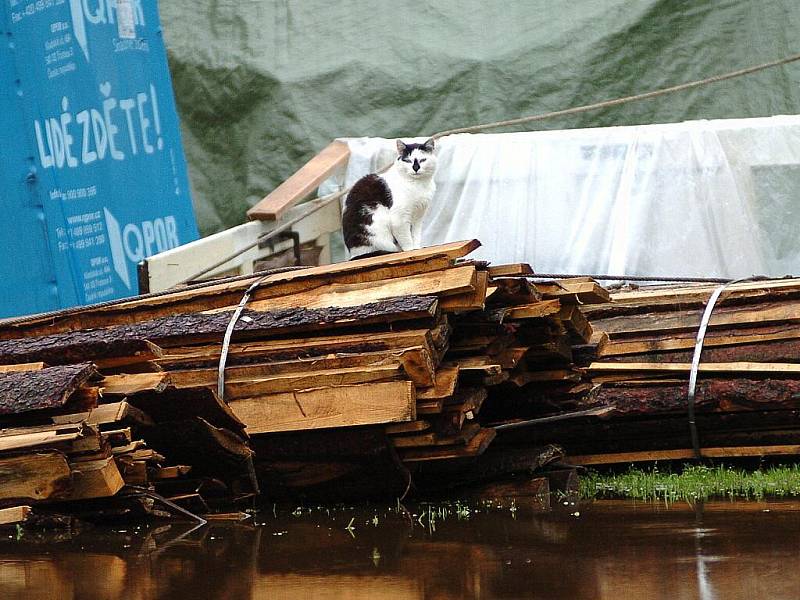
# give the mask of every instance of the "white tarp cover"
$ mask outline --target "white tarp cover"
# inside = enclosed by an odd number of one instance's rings
[[[474,256],[497,263],[528,262],[540,273],[730,277],[800,275],[800,116],[704,121],[654,125],[499,134],[460,134],[438,140],[437,193],[425,219],[423,241],[427,245],[475,237],[484,245]],[[346,138],[352,153],[345,177],[345,186],[391,161],[395,153],[395,141],[379,138]]]

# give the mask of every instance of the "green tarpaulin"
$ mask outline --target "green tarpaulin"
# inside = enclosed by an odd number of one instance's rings
[[[205,235],[245,221],[245,211],[337,136],[421,136],[446,129],[566,108],[678,84],[800,52],[800,3],[796,0],[522,0],[503,2],[440,0],[435,2],[278,0],[161,0],[161,12],[199,224]],[[800,113],[800,62],[743,78],[607,110],[536,124],[536,128],[567,128],[682,121],[689,119],[763,116]]]

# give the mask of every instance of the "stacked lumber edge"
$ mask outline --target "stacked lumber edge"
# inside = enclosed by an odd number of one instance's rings
[[[118,514],[157,513],[175,505],[202,514],[259,495],[265,499],[355,496],[399,496],[409,491],[445,490],[563,466],[655,458],[687,458],[686,399],[688,368],[703,308],[713,288],[699,286],[616,293],[614,297],[589,277],[542,282],[526,264],[493,266],[467,257],[480,243],[471,240],[333,265],[279,271],[197,285],[171,292],[0,323],[0,507],[44,506],[67,511]],[[706,454],[796,454],[800,443],[800,360],[800,283],[795,279],[732,285],[711,320],[697,390],[698,424]],[[218,393],[222,338],[243,295],[257,281],[234,329],[225,362],[223,398]]]
[[[549,443],[557,440],[570,456],[566,459],[573,464],[609,464],[661,460],[682,460],[696,458],[689,422],[689,377],[702,315],[716,285],[651,286],[614,293],[611,302],[580,306],[593,332],[589,344],[572,346],[575,383],[554,382],[524,394],[533,425],[524,432],[509,434],[526,443]],[[794,456],[800,452],[800,279],[785,278],[737,283],[727,286],[714,307],[704,339],[694,398],[695,423],[701,458]],[[580,417],[587,410],[595,416]]]

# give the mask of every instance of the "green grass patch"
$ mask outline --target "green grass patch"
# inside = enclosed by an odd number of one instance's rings
[[[632,468],[622,473],[601,473],[591,470],[581,476],[580,489],[582,499],[615,498],[670,502],[683,501],[697,501],[713,499],[743,499],[758,500],[769,498],[800,497],[800,465],[777,466],[755,470],[738,469],[727,466],[717,466],[713,467],[686,465],[678,472],[660,471],[657,465],[648,470]]]

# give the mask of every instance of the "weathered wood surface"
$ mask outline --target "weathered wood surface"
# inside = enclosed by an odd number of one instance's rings
[[[324,335],[313,337],[296,337],[291,339],[261,340],[230,344],[227,365],[290,361],[324,357],[331,354],[347,354],[354,355],[378,353],[384,354],[388,351],[419,346],[431,351],[435,348],[430,329],[384,332],[377,336],[373,333],[343,333],[339,335]],[[194,346],[170,348],[162,359],[156,361],[166,369],[176,369],[199,368],[206,365],[218,364],[222,345],[217,343],[209,346]]]
[[[380,282],[335,283],[313,289],[308,292],[251,302],[249,308],[256,311],[272,311],[302,306],[309,309],[331,307],[344,307],[357,306],[386,299],[407,296],[430,296],[445,297],[474,292],[478,284],[475,266],[467,265],[430,273],[390,279]]]
[[[696,388],[695,403],[698,411],[720,411],[755,410],[768,408],[785,409],[792,409],[800,407],[800,380],[790,379],[708,379],[698,381]],[[654,415],[687,410],[688,383],[666,383],[637,385],[609,384],[602,387],[597,396],[597,403],[614,406],[613,416]]]
[[[614,316],[661,312],[676,309],[702,309],[718,285],[696,284],[675,286],[647,286],[634,291],[614,292],[610,303],[587,306],[583,309],[591,319],[599,319]],[[765,281],[736,283],[728,287],[720,297],[719,302],[725,305],[755,304],[765,300],[789,300],[800,297],[800,279],[778,279]]]
[[[246,364],[230,361],[234,366],[226,366],[225,377],[226,383],[239,383],[276,376],[295,375],[317,371],[352,370],[359,368],[366,370],[383,367],[401,368],[418,386],[431,386],[435,378],[435,365],[430,353],[425,347],[412,347],[386,351],[351,354],[333,354],[283,361]],[[218,375],[217,366],[207,368],[170,371],[170,381],[177,387],[181,388],[217,385]]]
[[[29,372],[12,372],[0,374],[0,415],[7,415],[64,406],[72,394],[82,385],[96,375],[94,365],[83,363],[81,364],[55,367]]]
[[[38,452],[36,453],[0,457],[0,502],[5,503],[24,501],[41,501],[66,497],[71,492],[71,471],[65,456],[59,452]]]
[[[43,362],[49,365],[65,365],[80,362],[99,360],[108,360],[115,357],[128,357],[142,355],[156,357],[149,351],[152,345],[142,338],[130,335],[122,337],[112,335],[108,337],[99,336],[93,332],[76,332],[72,334],[73,344],[64,344],[61,337],[55,336],[34,337],[0,341],[0,364],[10,365],[18,363],[26,363]]]
[[[399,449],[398,452],[400,459],[407,463],[450,460],[472,458],[480,455],[484,452],[496,435],[495,429],[482,429],[465,445],[436,447],[432,448],[413,448]]]
[[[211,314],[193,313],[176,315],[130,325],[56,334],[39,338],[24,338],[0,341],[0,355],[10,362],[24,362],[44,353],[84,357],[102,349],[125,347],[129,343],[137,344],[145,340],[157,341],[165,345],[219,341],[225,332],[233,312]],[[414,296],[392,299],[360,306],[317,309],[294,308],[265,313],[244,309],[235,327],[234,339],[257,336],[266,337],[291,333],[335,329],[356,325],[382,324],[405,320],[432,319],[437,310],[437,299],[433,297]]]
[[[655,332],[613,340],[606,339],[599,350],[599,356],[604,357],[631,355],[647,353],[664,353],[693,350],[696,343],[696,331],[666,333]],[[717,347],[732,347],[751,344],[758,345],[784,341],[789,342],[800,339],[800,328],[791,324],[755,325],[749,326],[744,324],[735,328],[723,328],[707,331],[704,340],[704,352]]]
[[[172,293],[125,300],[97,307],[85,307],[9,321],[0,325],[0,339],[9,339],[24,336],[43,336],[70,331],[112,326],[122,323],[131,324],[166,316],[237,305],[246,289],[261,276],[255,275],[251,278],[223,282],[211,285],[198,285]],[[450,267],[455,259],[467,255],[481,245],[477,240],[469,240],[360,260],[277,273],[266,276],[252,295],[252,301],[256,301],[304,292],[333,282],[346,283],[372,282],[416,274],[433,272]]]
[[[393,382],[311,389],[230,401],[231,410],[247,425],[247,430],[250,434],[389,423],[415,420],[416,415],[414,387],[411,382],[398,381]]]
[[[627,336],[637,336],[656,333],[668,334],[691,331],[697,331],[702,315],[702,309],[656,313],[649,313],[625,316],[616,316],[592,320],[592,325],[595,329],[607,332],[612,341]],[[764,302],[758,305],[731,306],[723,304],[715,308],[708,325],[710,330],[728,327],[763,325],[783,325],[800,321],[800,300],[790,302]]]
[[[72,484],[71,491],[67,498],[73,500],[109,497],[115,495],[125,484],[116,463],[112,457],[103,459],[85,462],[79,462],[71,464]]]

